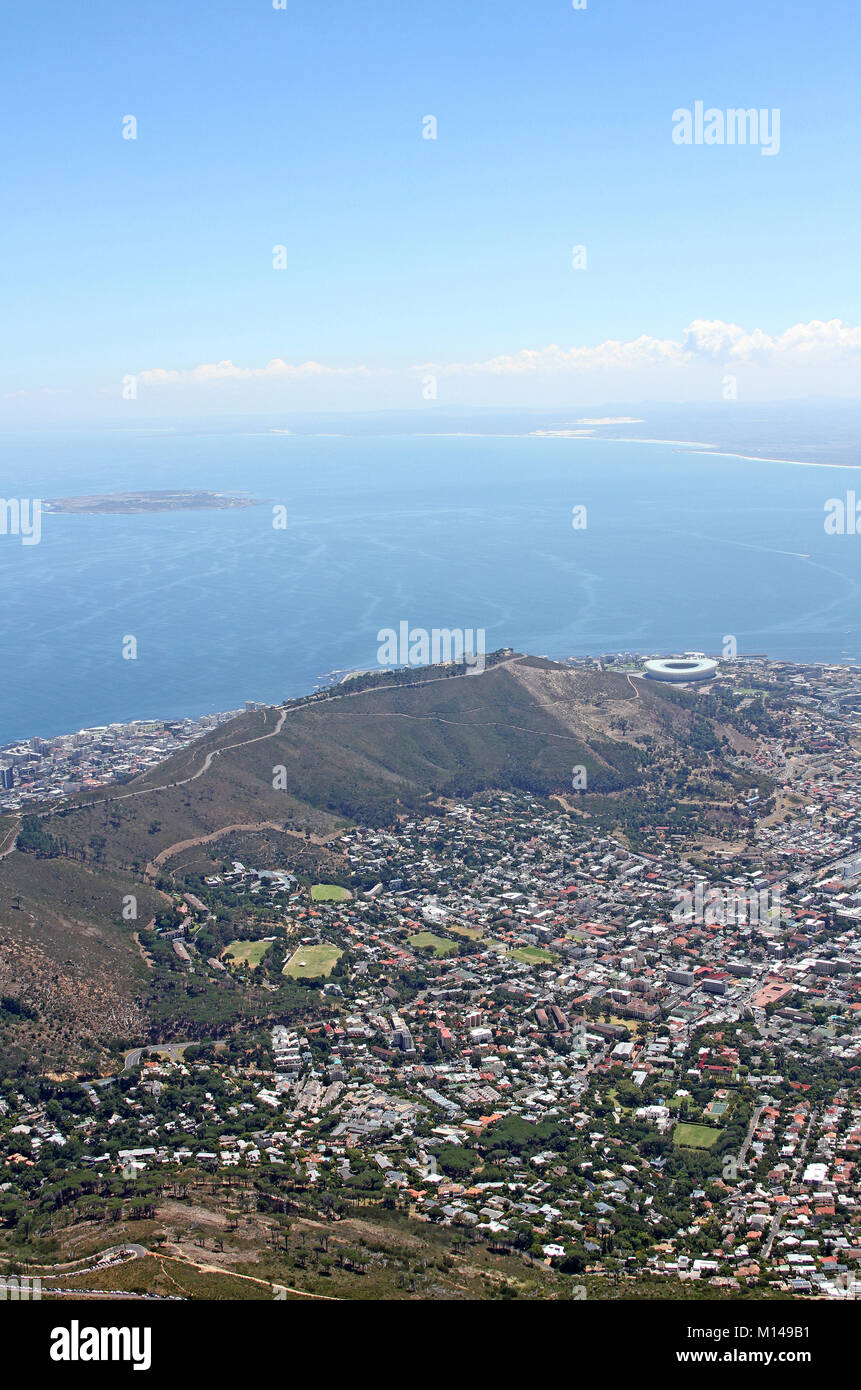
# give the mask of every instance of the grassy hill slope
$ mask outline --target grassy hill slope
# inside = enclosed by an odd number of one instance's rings
[[[702,714],[702,696],[629,679],[624,674],[564,666],[541,659],[519,657],[502,659],[481,675],[454,676],[444,668],[360,678],[323,695],[239,717],[132,783],[24,817],[17,850],[0,860],[0,990],[14,1002],[0,1010],[0,1040],[13,1056],[63,1067],[71,1056],[97,1058],[114,1037],[140,1040],[143,960],[134,939],[135,923],[146,923],[161,904],[154,886],[182,864],[207,861],[259,840],[267,864],[295,866],[298,855],[334,856],[322,846],[349,822],[381,825],[425,811],[438,796],[460,799],[492,787],[558,796],[595,828],[620,829],[637,843],[657,824],[683,829],[733,827],[742,779],[726,761],[722,730]],[[135,921],[122,918],[123,898],[132,893],[140,899]],[[585,769],[586,791],[572,791],[572,769]]]
[[[381,684],[355,693],[342,687],[325,698],[242,716],[123,789],[113,789],[90,805],[71,805],[52,814],[45,826],[72,853],[91,861],[95,849],[106,863],[143,867],[173,845],[230,827],[277,826],[323,838],[348,821],[388,824],[400,813],[416,813],[434,796],[464,797],[489,787],[521,789],[544,795],[569,791],[575,765],[587,769],[587,799],[612,796],[643,785],[656,762],[697,759],[697,732],[702,740],[700,763],[722,763],[711,726],[695,712],[695,696],[631,681],[616,673],[581,670],[527,658],[470,677],[439,679],[430,667],[410,686]]]

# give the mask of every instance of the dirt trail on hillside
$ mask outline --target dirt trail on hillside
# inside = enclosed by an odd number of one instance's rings
[[[21,826],[21,817],[18,816],[3,841],[3,847],[0,851],[0,860],[4,859],[13,853],[17,846],[17,839]]]
[[[320,847],[328,846],[331,841],[339,832],[333,832],[328,838],[312,834],[295,836],[295,832],[285,830],[284,826],[276,822],[268,821],[257,823],[232,824],[200,836],[178,842],[162,850],[146,867],[146,876],[151,879],[157,877],[159,868],[169,859],[187,849],[194,848],[211,843],[233,832],[259,833],[269,829],[285,835],[293,835],[304,843],[312,843]]]
[[[156,1257],[159,1262],[166,1259],[191,1267],[205,1273],[212,1273],[253,1283],[273,1292],[279,1290],[302,1297],[325,1301],[342,1301],[335,1296],[319,1294],[285,1285],[271,1279],[265,1279],[240,1273],[218,1265],[207,1264],[193,1260],[183,1254],[168,1254],[161,1248]]]

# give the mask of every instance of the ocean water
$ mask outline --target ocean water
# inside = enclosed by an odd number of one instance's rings
[[[35,734],[48,736],[110,721],[199,714],[306,693],[331,670],[376,666],[380,628],[484,628],[488,651],[502,645],[559,658],[613,650],[718,652],[726,635],[735,636],[739,652],[802,660],[861,660],[861,535],[826,535],[824,502],[861,486],[861,469],[801,466],[702,454],[672,444],[505,437],[116,433],[88,437],[30,436],[0,440],[0,496],[43,498],[115,490],[195,487],[253,493],[271,505],[231,511],[96,517],[47,515],[39,546],[0,534],[0,743]],[[273,529],[271,502],[287,506],[287,530]],[[587,529],[572,528],[574,506],[587,506]],[[137,660],[122,659],[123,638],[137,638]]]

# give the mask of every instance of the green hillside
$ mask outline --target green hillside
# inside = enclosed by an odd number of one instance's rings
[[[516,789],[543,795],[570,792],[573,767],[585,768],[587,791],[577,794],[578,804],[597,807],[603,817],[616,815],[606,801],[655,780],[655,769],[672,761],[722,769],[718,740],[710,723],[694,711],[692,698],[641,682],[638,691],[619,673],[577,670],[529,658],[495,666],[480,676],[440,679],[430,667],[410,685],[380,683],[360,692],[338,690],[326,697],[242,716],[126,787],[112,789],[89,806],[73,803],[46,818],[45,827],[71,854],[91,860],[93,839],[104,838],[103,861],[141,870],[173,846],[232,827],[244,829],[273,827],[325,837],[347,821],[383,826],[400,813],[416,814],[435,796],[462,798],[487,788]],[[666,797],[652,784],[655,815],[677,814],[679,783],[676,777]]]
[[[7,1057],[62,1068],[102,1064],[112,1043],[140,1044],[155,1030],[167,1037],[196,1019],[196,1037],[213,1021],[266,1019],[287,986],[278,973],[277,996],[238,981],[190,982],[168,941],[137,943],[134,930],[145,926],[187,874],[210,874],[232,855],[266,867],[285,867],[315,883],[350,882],[334,836],[350,822],[382,827],[400,816],[424,814],[439,797],[462,799],[493,788],[555,797],[590,830],[611,829],[643,845],[656,824],[679,830],[736,831],[741,791],[751,783],[724,762],[724,732],[698,696],[630,680],[623,674],[504,655],[480,675],[456,675],[450,667],[367,676],[327,693],[238,717],[134,782],[22,817],[16,850],[0,861],[0,992],[14,1002],[0,1013],[0,1037]],[[123,916],[123,903],[130,893],[138,898],[136,918]],[[145,951],[157,951],[152,975]],[[15,828],[3,825],[4,846]]]

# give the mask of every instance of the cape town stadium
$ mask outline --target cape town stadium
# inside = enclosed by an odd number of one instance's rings
[[[646,660],[645,665],[645,674],[651,679],[678,683],[706,681],[713,678],[717,670],[717,662],[704,656],[694,655]]]

